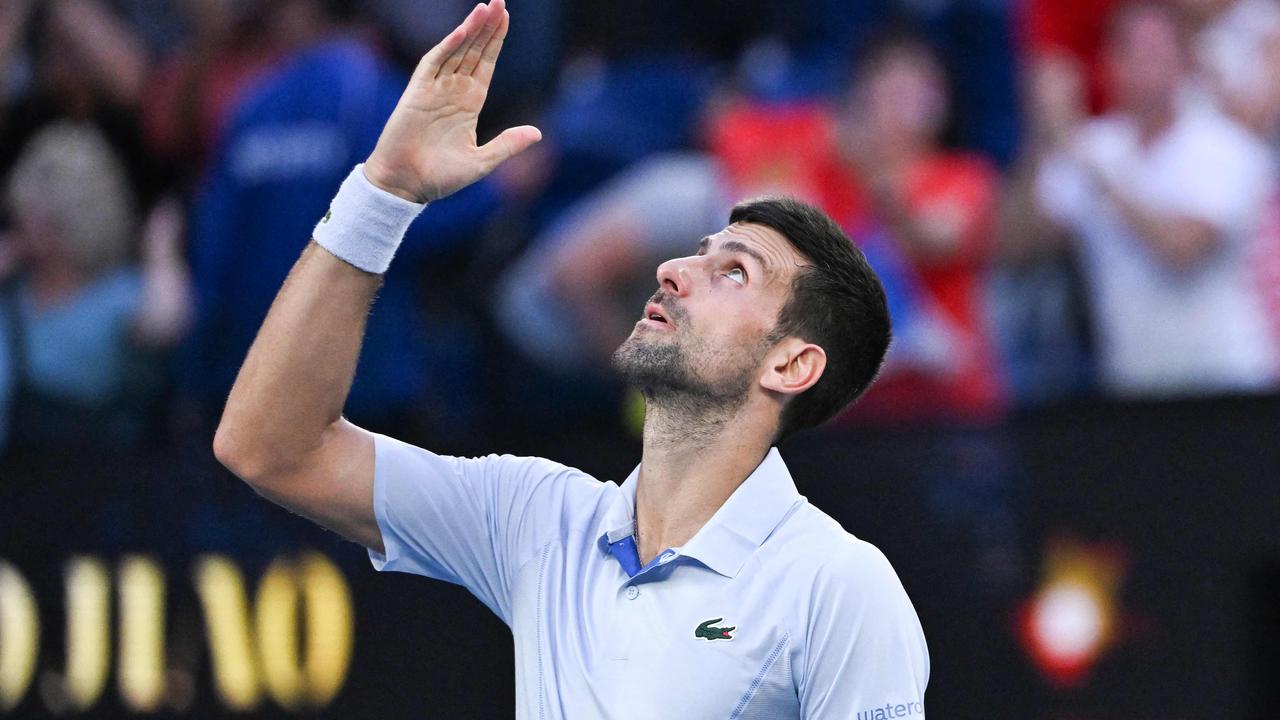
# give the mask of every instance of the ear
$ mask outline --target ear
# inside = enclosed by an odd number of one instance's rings
[[[786,395],[796,395],[807,390],[817,383],[825,369],[827,359],[825,352],[820,346],[795,338],[788,338],[776,346],[769,354],[764,375],[760,380],[761,386],[768,390]]]

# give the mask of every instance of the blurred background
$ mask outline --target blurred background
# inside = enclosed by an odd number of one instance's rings
[[[638,460],[640,403],[606,373],[606,359],[637,319],[661,259],[690,253],[744,196],[782,192],[811,200],[839,221],[885,279],[897,336],[880,381],[847,415],[782,447],[802,494],[889,555],[917,607],[931,648],[930,717],[1066,720],[1280,719],[1280,195],[1275,182],[1280,124],[1280,2],[1272,0],[793,0],[650,0],[640,3],[510,0],[511,30],[481,125],[482,140],[509,124],[538,124],[547,140],[483,181],[429,207],[413,226],[374,309],[347,413],[354,422],[448,454],[535,453],[620,481]],[[209,446],[224,398],[268,305],[344,175],[370,151],[416,59],[471,9],[457,0],[3,0],[0,4],[0,716],[509,718],[515,697],[509,632],[462,589],[407,576],[374,576],[361,551],[260,500],[216,464]]]

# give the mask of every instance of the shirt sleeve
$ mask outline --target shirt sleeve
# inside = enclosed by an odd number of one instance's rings
[[[673,153],[654,158],[639,165],[609,189],[607,202],[628,215],[634,220],[640,240],[648,252],[666,257],[673,253],[686,254],[692,253],[701,237],[720,228],[727,219],[727,206],[721,196],[722,179],[714,161],[703,155],[691,153]]]
[[[1064,154],[1058,153],[1045,159],[1035,178],[1036,197],[1041,210],[1052,221],[1070,227],[1077,227],[1097,210],[1093,201],[1096,191],[1078,165]]]
[[[543,546],[573,526],[575,517],[590,518],[600,483],[584,473],[544,459],[493,455],[475,459],[442,456],[382,435],[375,435],[374,510],[386,552],[368,552],[375,570],[412,573],[463,585],[509,625],[511,605],[510,595],[518,569]]]
[[[1187,148],[1176,170],[1178,195],[1174,204],[1177,211],[1208,223],[1230,238],[1247,239],[1260,220],[1268,192],[1274,183],[1271,156],[1267,146],[1224,117],[1215,121],[1203,120],[1195,128],[1201,132],[1193,134],[1188,132]]]
[[[928,652],[918,618],[895,572],[879,550],[863,541],[851,540],[852,546],[819,571],[810,610],[803,663],[804,675],[800,685],[801,716],[807,720],[864,717],[907,718],[917,720],[924,719],[924,696],[929,674]]]

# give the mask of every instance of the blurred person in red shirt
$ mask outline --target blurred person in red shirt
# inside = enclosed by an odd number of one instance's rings
[[[895,318],[895,342],[881,379],[856,410],[857,418],[875,421],[994,418],[1005,408],[1005,389],[983,308],[983,277],[989,256],[997,173],[978,155],[946,150],[939,144],[950,107],[944,74],[932,50],[916,40],[896,36],[875,46],[858,75],[857,88],[845,104],[833,108],[819,102],[770,103],[738,97],[707,112],[705,152],[657,156],[638,164],[567,212],[508,273],[498,306],[498,318],[514,344],[529,358],[552,368],[583,347],[599,355],[614,346],[627,326],[627,290],[648,279],[634,275],[642,260],[686,249],[712,230],[732,197],[763,193],[788,193],[816,204],[843,225],[884,276]],[[572,281],[570,269],[587,265],[597,269],[587,281]],[[577,321],[551,328],[538,318],[562,317],[574,313]]]
[[[704,135],[707,150],[657,153],[635,163],[569,207],[504,274],[495,310],[500,327],[519,354],[550,375],[543,384],[520,381],[512,392],[542,393],[541,385],[556,385],[545,413],[565,405],[563,394],[597,386],[570,406],[578,417],[587,404],[599,404],[601,413],[612,413],[616,398],[608,387],[612,377],[599,372],[620,342],[626,338],[634,324],[634,306],[651,296],[652,274],[647,269],[669,257],[693,252],[701,238],[716,232],[736,198],[769,193],[791,195],[813,203],[833,217],[849,217],[852,211],[863,212],[861,196],[850,192],[834,150],[834,123],[828,108],[818,101],[764,102],[748,97],[725,98],[707,111]]]
[[[846,201],[851,213],[842,220],[884,279],[895,324],[895,339],[879,381],[849,416],[854,421],[985,420],[998,418],[1006,406],[1005,380],[994,346],[984,299],[985,280],[993,250],[992,236],[998,176],[991,164],[978,154],[944,148],[942,139],[948,120],[951,100],[945,72],[932,48],[913,37],[893,34],[874,45],[861,62],[843,114],[840,152],[848,168],[844,192],[858,200]]]

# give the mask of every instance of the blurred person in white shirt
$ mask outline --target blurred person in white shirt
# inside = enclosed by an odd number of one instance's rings
[[[1091,298],[1101,384],[1107,391],[1123,395],[1161,396],[1256,391],[1274,386],[1277,376],[1277,347],[1249,268],[1249,250],[1275,182],[1268,147],[1240,123],[1212,107],[1189,101],[1190,50],[1171,11],[1161,5],[1141,3],[1122,8],[1112,19],[1105,53],[1115,104],[1112,111],[1062,134],[1043,151],[1036,180],[1036,200],[1047,219],[1076,238]]]

